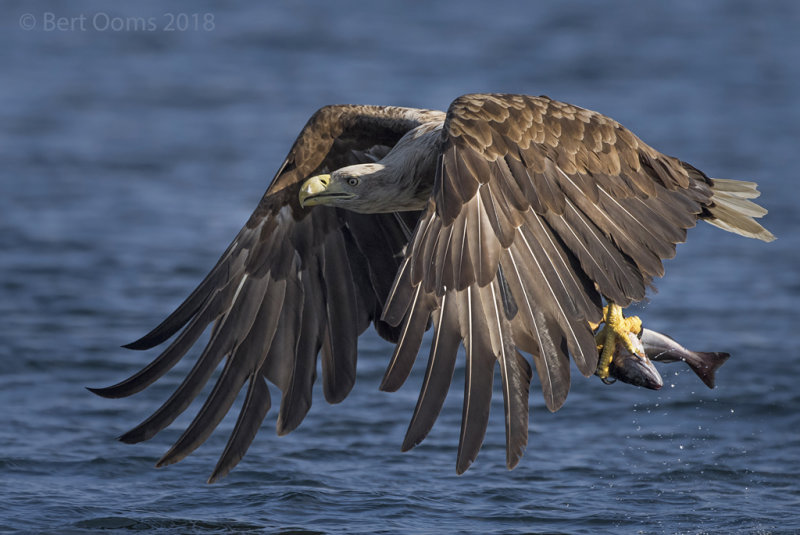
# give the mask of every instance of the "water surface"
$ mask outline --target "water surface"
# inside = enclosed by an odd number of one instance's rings
[[[0,532],[80,533],[93,530],[216,533],[794,533],[800,531],[800,409],[797,300],[800,296],[797,165],[800,136],[800,9],[796,2],[580,3],[482,2],[463,0],[433,4],[418,2],[378,6],[327,1],[227,6],[205,3],[5,2],[0,5],[0,123],[0,363]],[[407,105],[445,109],[455,96],[476,90],[546,94],[612,115],[658,149],[693,163],[711,175],[760,181],[770,229],[780,238],[769,246],[703,225],[692,231],[649,301],[638,309],[649,327],[671,334],[689,347],[733,352],[712,392],[680,365],[663,366],[665,389],[655,392],[576,377],[564,409],[550,415],[537,390],[531,397],[532,418],[529,450],[514,472],[504,469],[502,397],[496,393],[487,440],[474,466],[463,477],[455,475],[462,384],[458,375],[437,426],[423,444],[405,455],[398,450],[416,399],[422,368],[396,394],[376,390],[392,348],[371,332],[361,339],[357,385],[345,403],[328,407],[318,391],[307,420],[287,438],[274,436],[274,408],[242,464],[218,485],[204,485],[235,421],[235,410],[208,442],[182,463],[159,471],[152,466],[192,418],[192,409],[152,441],[131,447],[113,440],[160,406],[192,363],[187,359],[157,385],[130,399],[109,401],[91,395],[84,386],[106,386],[128,375],[154,356],[118,348],[144,333],[175,307],[201,279],[246,219],[308,116],[320,105],[345,102]],[[168,17],[212,14],[213,27],[167,32]],[[155,30],[93,28],[93,18],[156,20]],[[46,15],[86,18],[85,28],[45,29]],[[34,16],[35,28],[21,29],[26,12]]]

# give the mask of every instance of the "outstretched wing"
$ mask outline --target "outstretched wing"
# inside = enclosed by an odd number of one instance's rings
[[[434,118],[441,120],[443,113],[403,108],[366,106],[326,106],[313,115],[302,131],[257,208],[207,277],[171,315],[145,336],[125,347],[148,350],[180,332],[171,344],[143,370],[113,386],[92,391],[106,397],[124,397],[142,390],[167,373],[213,322],[212,337],[185,379],[173,394],[154,414],[119,439],[131,443],[147,440],[171,423],[198,395],[224,357],[227,361],[212,391],[190,426],[157,464],[166,465],[181,460],[209,437],[231,406],[244,384],[249,383],[245,401],[234,429],[210,481],[226,475],[245,454],[271,404],[265,377],[283,392],[276,430],[281,434],[289,433],[302,421],[310,406],[318,352],[322,354],[322,372],[325,398],[333,404],[344,399],[354,384],[358,337],[373,320],[379,333],[387,339],[396,340],[396,330],[378,318],[419,213],[362,215],[331,208],[302,209],[297,201],[300,184],[310,176],[382,157],[407,131]]]
[[[383,317],[389,323],[401,326],[403,334],[381,387],[396,390],[405,379],[419,347],[419,331],[432,315],[436,332],[423,387],[404,445],[409,448],[421,441],[434,423],[449,385],[458,342],[463,339],[466,350],[466,379],[457,472],[465,471],[477,455],[486,429],[495,363],[499,363],[504,395],[508,468],[516,465],[527,443],[529,367],[517,348],[532,354],[549,410],[558,410],[569,390],[569,353],[584,376],[595,372],[598,355],[588,321],[600,321],[602,296],[624,306],[643,297],[652,278],[663,274],[662,260],[671,256],[711,199],[710,179],[689,165],[655,151],[615,121],[597,113],[541,97],[487,94],[462,96],[451,104],[443,130],[444,141],[432,198],[415,231]]]

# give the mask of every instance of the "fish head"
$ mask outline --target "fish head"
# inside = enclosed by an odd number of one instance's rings
[[[626,383],[655,390],[660,389],[663,385],[663,381],[658,371],[645,353],[640,340],[635,335],[631,334],[630,339],[634,349],[632,353],[624,344],[618,341],[609,369],[609,373],[611,377]]]

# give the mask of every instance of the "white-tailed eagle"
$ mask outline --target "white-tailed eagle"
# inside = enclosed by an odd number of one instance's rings
[[[271,404],[267,380],[282,392],[276,432],[286,435],[302,421],[310,407],[319,354],[325,399],[334,404],[346,398],[356,379],[357,339],[372,323],[380,336],[397,344],[380,388],[389,392],[399,388],[410,372],[425,332],[432,323],[434,332],[421,392],[402,446],[405,451],[422,441],[434,423],[450,385],[460,344],[465,348],[465,386],[456,470],[463,473],[476,457],[487,427],[494,372],[498,366],[502,380],[508,468],[516,466],[527,443],[530,370],[528,353],[539,376],[547,408],[555,412],[565,400],[570,384],[569,354],[583,376],[608,374],[608,362],[600,362],[592,326],[604,321],[603,300],[617,310],[645,297],[646,289],[698,218],[737,234],[769,241],[774,237],[754,220],[767,212],[749,200],[758,196],[755,183],[711,178],[689,164],[656,151],[614,120],[595,112],[543,97],[500,94],[474,94],[458,97],[446,112],[386,106],[340,105],[323,107],[309,119],[251,217],[205,279],[171,315],[145,336],[125,347],[147,350],[178,334],[163,352],[137,374],[111,387],[92,390],[103,397],[129,396],[146,388],[173,367],[211,324],[211,338],[179,388],[155,413],[119,439],[131,444],[152,438],[191,404],[224,358],[225,365],[210,395],[190,425],[157,466],[179,462],[210,436],[246,383],[247,392],[234,430],[209,481],[225,476],[244,456]]]

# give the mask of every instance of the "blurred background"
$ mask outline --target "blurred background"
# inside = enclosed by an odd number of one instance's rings
[[[608,2],[459,1],[386,3],[312,1],[226,4],[211,2],[2,2],[0,10],[0,531],[79,532],[97,529],[211,533],[470,533],[794,533],[800,531],[799,313],[800,273],[797,156],[800,145],[800,4],[792,0],[761,2],[734,1]],[[348,400],[331,408],[317,391],[308,419],[289,437],[275,437],[273,409],[245,459],[228,478],[213,486],[204,485],[236,419],[234,410],[207,443],[181,464],[157,471],[152,465],[186,427],[197,405],[149,443],[128,446],[114,440],[162,404],[192,364],[189,357],[158,384],[133,398],[109,401],[95,397],[83,387],[112,385],[156,356],[120,349],[155,325],[195,287],[249,216],[307,118],[322,105],[336,103],[390,104],[443,109],[459,94],[485,91],[543,94],[613,116],[653,146],[714,176],[759,181],[768,228],[780,239],[767,245],[700,224],[689,236],[648,302],[636,307],[648,327],[671,335],[689,348],[732,352],[711,391],[681,364],[663,365],[665,388],[657,392],[575,376],[567,405],[550,415],[534,385],[529,450],[515,471],[505,471],[502,397],[496,390],[491,423],[481,455],[464,477],[454,475],[463,386],[457,375],[443,413],[427,440],[409,454],[398,452],[425,367],[421,363],[402,391],[390,395],[376,390],[392,348],[370,331],[360,341],[358,382]]]

